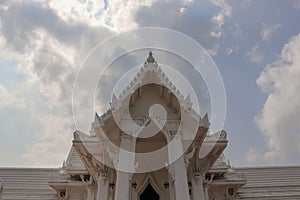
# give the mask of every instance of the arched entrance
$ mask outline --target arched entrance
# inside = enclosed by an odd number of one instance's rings
[[[154,189],[151,184],[152,183],[148,183],[147,187],[145,189],[141,194],[140,196],[140,200],[160,200],[159,195]]]

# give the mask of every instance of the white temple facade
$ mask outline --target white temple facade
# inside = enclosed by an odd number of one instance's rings
[[[191,100],[189,96],[184,97],[159,66],[150,52],[145,63],[120,96],[113,96],[111,107],[108,111],[101,115],[96,114],[89,134],[78,131],[74,131],[73,145],[66,160],[61,168],[57,169],[0,168],[0,199],[6,200],[10,199],[69,200],[223,200],[246,199],[300,199],[300,167],[240,168],[235,169],[230,166],[223,153],[228,143],[227,133],[223,130],[208,135],[210,125],[208,115],[201,116],[193,109]],[[146,127],[151,127],[150,131],[157,130],[155,134],[150,136]]]
[[[75,130],[72,152],[78,154],[82,162],[81,168],[77,168],[67,161],[62,173],[55,179],[48,182],[62,198],[72,199],[105,200],[111,199],[134,200],[174,200],[199,199],[203,200],[214,199],[233,199],[237,189],[246,183],[241,173],[227,171],[229,167],[222,153],[227,145],[226,131],[221,131],[208,136],[209,123],[207,114],[202,118],[192,108],[192,103],[189,97],[184,97],[155,61],[150,51],[148,59],[118,99],[114,95],[111,109],[99,117],[97,112],[89,135]],[[149,159],[138,158],[138,153],[144,153],[157,151],[164,147],[168,147],[155,155],[149,155]],[[135,126],[135,124],[141,125],[146,124],[151,127],[150,131],[159,130],[154,136],[146,137],[151,133],[146,131],[146,126]],[[181,148],[182,154],[170,164],[165,166],[171,158]],[[163,107],[156,110],[151,114],[151,105],[159,105]],[[161,109],[165,109],[167,118],[162,124],[163,113],[159,113]],[[195,136],[188,138],[194,130],[189,127],[195,127]],[[135,154],[127,154],[119,149],[126,150]],[[201,151],[205,152],[205,156],[200,158]],[[166,145],[172,141],[174,145]],[[126,163],[132,166],[132,171]],[[141,155],[147,157],[148,153]],[[144,127],[143,131],[138,129]]]

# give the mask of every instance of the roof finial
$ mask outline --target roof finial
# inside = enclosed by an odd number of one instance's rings
[[[152,55],[153,55],[151,50],[150,49],[149,55],[147,59],[147,63],[154,63],[155,61],[155,60]]]

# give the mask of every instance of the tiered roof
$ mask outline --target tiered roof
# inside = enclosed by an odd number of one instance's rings
[[[238,190],[238,198],[236,199],[243,200],[300,200],[300,166],[286,166],[284,167],[260,167],[238,168],[235,169],[236,172],[244,173],[247,180],[247,184]]]
[[[48,185],[49,177],[53,174],[57,172],[57,168],[48,169],[44,168],[0,168],[0,178],[3,182],[3,190],[2,199],[5,200],[56,200],[58,199],[56,191]],[[1,189],[0,194],[1,195]]]

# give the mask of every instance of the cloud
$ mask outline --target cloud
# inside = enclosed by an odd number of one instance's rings
[[[257,64],[259,64],[263,61],[264,57],[264,56],[260,50],[259,49],[259,45],[257,44],[255,45],[251,48],[251,50],[246,53],[246,56],[250,58],[251,61]]]
[[[263,158],[264,160],[263,156],[261,156],[263,153],[257,149],[255,148],[250,148],[247,153],[245,159],[246,162],[249,163],[264,163]]]
[[[233,49],[229,47],[226,49],[226,55],[228,55],[228,56],[232,54],[233,53]]]
[[[139,27],[152,26],[170,28],[181,32],[191,37],[201,44],[211,55],[217,55],[219,48],[219,42],[224,33],[223,26],[226,20],[231,17],[232,7],[224,0],[211,0],[210,2],[194,1],[190,1],[187,5],[180,0],[176,0],[174,1],[155,1],[149,6],[144,6],[138,9],[135,15],[135,21]]]
[[[0,47],[5,53],[0,52],[0,59],[8,58],[16,63],[15,73],[21,73],[25,78],[19,81],[11,91],[4,85],[0,85],[0,98],[1,102],[0,109],[10,107],[17,107],[19,112],[29,116],[32,123],[24,123],[24,129],[31,130],[27,132],[32,139],[31,143],[27,144],[22,155],[23,165],[46,166],[57,166],[66,157],[71,141],[72,133],[75,128],[72,119],[72,112],[71,99],[73,82],[77,71],[81,63],[88,53],[94,46],[110,36],[135,27],[154,26],[159,26],[176,29],[189,35],[205,46],[212,54],[216,54],[218,50],[218,41],[222,38],[224,21],[231,16],[231,7],[223,0],[213,0],[212,11],[207,17],[199,12],[192,11],[193,5],[200,9],[200,2],[191,0],[161,1],[146,0],[140,1],[135,0],[123,1],[103,1],[93,0],[91,5],[86,1],[71,0],[67,1],[55,0],[44,0],[38,1],[32,0],[24,1],[13,0],[0,2]],[[78,104],[83,110],[91,104],[86,99],[88,93],[94,90],[94,88],[84,88],[89,84],[80,86],[87,91],[80,94]],[[88,111],[79,117],[89,123],[88,119],[93,118]],[[115,49],[107,48],[106,54],[117,53]],[[84,74],[85,80],[89,80],[89,74]],[[15,123],[17,118],[11,118],[11,124]],[[24,133],[20,130],[15,135]],[[97,63],[97,67],[102,63]],[[12,131],[16,131],[15,127]]]
[[[294,4],[293,7],[298,10],[300,10],[300,0],[294,0]]]
[[[57,116],[49,114],[47,115],[35,112],[32,116],[36,123],[42,125],[40,128],[41,133],[38,135],[36,135],[35,142],[25,147],[25,152],[21,156],[22,161],[25,165],[36,166],[59,166],[66,157],[67,153],[71,146],[72,134],[74,127],[70,126],[72,123],[72,117],[66,115],[64,116],[60,114]],[[49,124],[47,129],[46,124]]]
[[[263,23],[263,27],[260,33],[261,36],[263,41],[269,41],[273,35],[274,34],[275,34],[278,29],[282,26],[281,24],[277,24],[272,26],[264,24]]]
[[[113,29],[120,31],[126,24],[112,24],[111,27],[97,19],[94,8],[91,12],[82,10],[87,7],[83,1],[76,4],[65,4],[61,1],[54,0],[50,1],[5,1],[0,7],[0,47],[7,52],[12,52],[11,60],[17,63],[15,73],[20,73],[25,76],[20,82],[16,83],[16,87],[10,91],[4,86],[0,85],[0,95],[1,103],[0,108],[16,107],[20,99],[25,106],[21,109],[14,109],[20,112],[28,114],[33,123],[25,123],[23,128],[30,131],[31,142],[26,144],[22,156],[23,165],[32,166],[58,166],[66,156],[71,144],[72,133],[75,129],[72,116],[72,88],[77,70],[88,53],[94,46],[116,33]],[[90,106],[91,101],[87,101],[88,93],[94,93],[94,87],[84,88],[85,84],[79,86],[86,90],[78,98],[81,111]],[[111,3],[107,11],[111,10],[111,12],[102,14],[107,17],[111,14],[115,17],[114,13],[121,17],[120,10],[125,13],[126,4],[119,5]],[[81,113],[80,119],[84,119],[86,124],[90,124],[94,111]],[[104,55],[113,53],[114,49],[108,48]],[[16,123],[19,117],[10,118],[12,124]],[[16,128],[12,127],[5,130],[15,132]],[[90,78],[86,73],[85,82],[89,82]],[[21,128],[15,135],[23,134]],[[97,63],[96,67],[102,64]],[[93,69],[97,72],[97,68]],[[14,111],[16,115],[20,115]]]
[[[243,33],[242,29],[241,29],[239,24],[237,23],[235,23],[231,26],[228,27],[231,29],[231,34],[236,38],[241,38],[243,37]]]
[[[99,10],[95,13],[97,17],[98,23],[104,24],[111,28],[113,30],[117,32],[123,31],[127,31],[138,27],[138,26],[135,20],[135,15],[137,11],[141,8],[145,6],[150,6],[156,1],[154,0],[129,0],[125,1],[121,0],[117,0],[113,1],[104,1],[107,2],[105,9],[101,9],[99,12]]]
[[[231,16],[232,11],[232,7],[224,0],[211,0],[212,3],[218,7],[222,8],[221,9],[219,13],[213,16],[212,20],[217,26],[222,27],[222,26],[225,22],[225,20],[226,18]]]
[[[300,126],[299,122],[300,116],[300,98],[299,94],[300,88],[300,34],[291,38],[285,45],[282,50],[280,57],[273,63],[267,66],[265,70],[262,72],[257,80],[258,85],[268,96],[263,108],[260,113],[256,116],[255,121],[266,140],[267,144],[267,151],[255,155],[258,157],[256,159],[253,155],[253,151],[248,153],[249,158],[254,158],[253,161],[262,158],[266,162],[279,164],[290,163],[299,163],[300,153]]]
[[[66,10],[58,8],[54,10],[55,1],[48,2],[44,1],[6,1],[0,8],[0,44],[4,50],[8,50],[12,52],[11,60],[18,63],[14,73],[20,73],[24,76],[24,80],[19,80],[15,87],[8,91],[4,85],[0,87],[1,92],[0,96],[2,108],[13,107],[20,105],[26,105],[17,111],[30,114],[30,118],[35,123],[28,123],[23,125],[24,129],[33,130],[30,134],[32,140],[30,144],[22,144],[28,145],[22,153],[23,164],[28,166],[57,166],[66,157],[70,144],[74,127],[72,119],[71,97],[73,82],[75,77],[76,71],[87,54],[95,45],[102,41],[113,33],[108,27],[100,25],[96,26],[86,23],[80,18],[76,19],[76,14],[74,10],[70,10],[71,14],[67,17]],[[18,117],[14,117],[10,123],[14,124]],[[16,134],[22,134],[22,128]],[[12,127],[13,132],[17,130]],[[35,128],[31,126],[40,127]]]
[[[18,95],[18,91],[14,91],[12,92],[8,90],[5,86],[0,84],[0,111],[5,108],[10,107],[14,107],[20,109],[24,109],[26,106],[24,99]]]
[[[14,99],[9,93],[6,87],[0,84],[0,111],[3,108],[8,106],[9,105],[13,104],[15,100]]]

